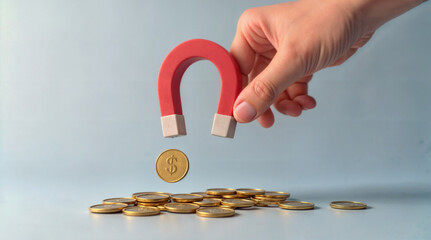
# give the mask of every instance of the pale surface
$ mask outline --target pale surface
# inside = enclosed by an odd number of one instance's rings
[[[163,138],[157,92],[157,76],[160,65],[170,50],[183,41],[195,38],[206,38],[229,48],[234,35],[238,17],[246,8],[278,2],[270,0],[171,1],[147,0],[0,0],[0,239],[14,240],[19,239],[230,239],[234,237],[254,239],[363,239],[431,239],[431,107],[431,4],[427,3],[396,19],[377,31],[369,43],[342,66],[325,70],[316,74],[310,84],[310,94],[318,100],[316,109],[304,112],[300,118],[284,117],[276,113],[276,125],[270,129],[261,129],[257,123],[237,125],[235,139],[215,137],[209,133],[219,99],[220,81],[217,69],[207,61],[196,62],[185,72],[181,87],[182,104],[188,132],[186,136],[175,138]],[[167,214],[145,218],[136,218],[119,215],[93,215],[88,212],[88,207],[110,197],[130,197],[132,193],[141,191],[194,192],[217,187],[258,188],[276,191],[287,191],[297,200],[314,202],[318,210],[302,212],[289,212],[276,209],[239,211],[240,216],[226,219],[207,219],[192,215]],[[182,150],[189,158],[190,168],[186,177],[177,184],[164,183],[155,172],[155,161],[160,152],[173,148]],[[366,202],[371,208],[364,211],[347,212],[330,209],[329,203],[336,200],[353,200]]]
[[[159,215],[148,217],[130,217],[119,214],[102,215],[88,213],[87,206],[98,201],[101,197],[109,195],[108,191],[102,193],[88,194],[90,189],[81,190],[79,196],[60,189],[52,189],[37,195],[32,194],[31,204],[24,193],[10,197],[0,205],[0,239],[53,239],[61,236],[61,239],[140,239],[144,236],[154,239],[188,239],[192,240],[205,239],[247,239],[278,238],[282,236],[291,239],[347,239],[352,240],[375,239],[387,240],[400,239],[431,239],[431,193],[429,189],[404,187],[366,188],[356,188],[348,190],[306,192],[292,191],[292,195],[297,196],[302,200],[310,201],[316,204],[316,210],[294,211],[271,208],[259,208],[255,210],[236,210],[237,215],[231,218],[215,219],[207,219],[191,214],[178,214],[163,212]],[[330,201],[342,199],[365,201],[370,209],[362,210],[336,210],[329,207]]]

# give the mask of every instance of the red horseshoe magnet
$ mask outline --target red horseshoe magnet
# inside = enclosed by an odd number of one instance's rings
[[[164,137],[173,137],[182,135],[186,135],[186,130],[184,117],[182,114],[182,110],[180,94],[180,85],[183,74],[190,65],[197,61],[206,59],[212,62],[217,68],[220,74],[221,80],[221,90],[217,113],[215,114],[211,134],[218,136],[232,138],[234,137],[236,122],[233,116],[233,105],[242,88],[241,73],[239,68],[234,58],[221,46],[211,41],[202,39],[194,39],[182,43],[173,49],[166,57],[161,66],[158,77],[158,88],[159,102],[162,116],[161,119],[163,133]]]

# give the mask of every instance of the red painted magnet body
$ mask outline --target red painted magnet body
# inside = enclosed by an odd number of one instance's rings
[[[173,49],[167,56],[163,62],[160,69],[158,79],[158,89],[159,101],[162,118],[162,126],[164,137],[172,137],[186,134],[184,118],[182,114],[182,110],[180,94],[180,85],[182,77],[184,73],[190,65],[199,60],[209,60],[216,66],[219,72],[221,80],[221,89],[219,102],[217,112],[214,119],[212,133],[214,135],[225,137],[233,137],[235,132],[236,122],[233,117],[233,105],[242,88],[241,72],[235,60],[225,48],[211,41],[202,39],[194,39],[182,43]]]

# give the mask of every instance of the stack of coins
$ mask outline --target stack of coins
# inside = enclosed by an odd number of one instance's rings
[[[277,191],[267,191],[262,194],[258,194],[253,197],[253,201],[254,201],[256,205],[261,206],[277,206],[281,203],[280,202],[286,201],[285,200],[290,197],[290,193]]]
[[[171,199],[169,194],[168,193],[156,192],[143,192],[134,195],[137,201],[137,206],[140,207],[156,207],[160,210],[165,210],[165,204],[169,203]]]
[[[202,196],[198,194],[175,194],[171,196],[172,200],[176,202],[183,203],[189,203],[198,202],[203,200],[203,196]]]
[[[227,207],[235,209],[238,208],[249,208],[254,206],[255,205],[253,201],[248,199],[225,199],[220,203],[222,203],[222,207]]]
[[[184,214],[185,213],[194,213],[201,217],[230,217],[235,215],[235,210],[246,208],[261,207],[277,207],[288,210],[307,210],[314,209],[314,204],[309,202],[301,201],[287,201],[291,193],[278,191],[266,191],[262,189],[250,188],[241,188],[237,189],[229,188],[212,188],[202,192],[198,192],[175,194],[164,192],[139,192],[132,194],[132,197],[116,198],[103,199],[102,204],[92,205],[89,210],[93,213],[115,213],[122,212],[126,215],[133,216],[147,216],[158,215],[162,211]],[[329,205],[335,209],[351,210],[360,209],[364,209],[368,206],[364,203],[352,201],[334,201]]]
[[[114,204],[123,203],[129,205],[135,205],[136,201],[136,199],[134,198],[110,198],[102,201],[103,204]]]

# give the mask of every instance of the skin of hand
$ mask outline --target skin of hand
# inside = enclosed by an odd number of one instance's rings
[[[272,104],[280,113],[296,117],[300,115],[302,111],[314,108],[316,104],[314,98],[308,95],[308,83],[315,72],[327,67],[342,64],[370,39],[376,29],[389,20],[418,5],[424,1],[405,0],[301,0],[295,2],[291,2],[249,9],[242,14],[238,22],[237,31],[231,47],[230,51],[237,61],[243,76],[243,83],[245,87],[238,97],[234,105],[234,116],[237,121],[243,123],[250,122],[256,119],[265,128],[273,126],[274,116],[270,108]]]

